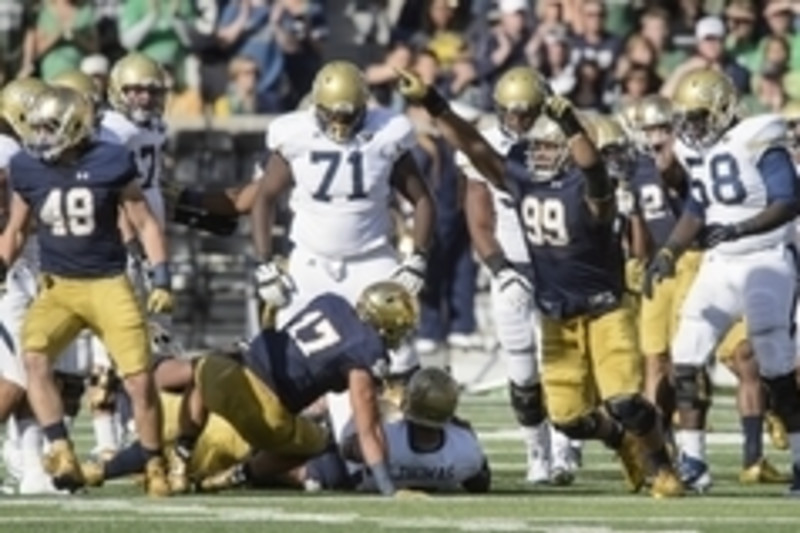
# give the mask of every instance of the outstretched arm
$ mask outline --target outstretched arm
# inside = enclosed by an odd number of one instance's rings
[[[395,488],[389,473],[387,444],[380,418],[372,375],[368,371],[361,369],[350,370],[349,379],[349,393],[362,456],[366,465],[370,468],[378,489],[385,495],[390,496],[394,494]]]

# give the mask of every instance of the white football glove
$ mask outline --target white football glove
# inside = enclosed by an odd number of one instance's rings
[[[283,308],[288,305],[291,299],[291,294],[295,287],[293,281],[289,275],[284,272],[274,263],[270,262],[258,266],[255,271],[255,277],[259,298],[269,307],[275,309]]]
[[[498,272],[495,279],[499,290],[499,294],[508,305],[516,310],[525,310],[530,309],[533,305],[533,287],[529,280],[522,274],[514,268],[508,267]]]
[[[425,258],[419,254],[412,254],[406,258],[398,268],[393,273],[390,279],[400,284],[414,296],[418,295],[424,285],[424,279],[427,263]]]

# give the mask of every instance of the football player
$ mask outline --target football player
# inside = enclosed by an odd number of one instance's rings
[[[125,149],[96,141],[93,137],[94,113],[88,98],[70,89],[59,87],[49,89],[36,98],[26,120],[28,132],[24,141],[26,149],[12,158],[9,171],[13,191],[9,221],[0,239],[0,256],[4,275],[8,265],[13,263],[26,240],[25,227],[35,219],[42,275],[39,292],[26,315],[21,336],[29,382],[28,399],[51,447],[45,466],[58,488],[75,489],[83,485],[83,477],[63,420],[63,406],[51,374],[51,363],[84,327],[92,330],[108,345],[134,401],[137,423],[147,458],[147,492],[155,496],[168,494],[160,435],[160,414],[148,368],[150,354],[144,319],[130,285],[124,275],[126,254],[116,222],[120,205],[134,222],[153,266],[154,288],[147,303],[151,311],[167,311],[171,306],[170,275],[163,235],[134,180],[139,174]]]
[[[414,296],[421,290],[427,252],[434,225],[434,203],[410,150],[415,142],[415,133],[409,120],[403,115],[381,108],[367,108],[368,88],[360,70],[350,62],[334,61],[324,66],[316,76],[312,91],[313,108],[280,116],[269,125],[267,140],[270,156],[259,184],[258,198],[253,208],[253,236],[261,264],[255,272],[259,295],[269,309],[279,309],[278,325],[283,324],[317,295],[328,292],[340,294],[353,304],[367,284],[388,278],[401,282]],[[399,265],[397,251],[391,245],[392,220],[388,208],[393,191],[399,192],[414,208],[414,252]],[[294,245],[285,273],[274,260],[272,250],[272,221],[278,197],[291,189],[289,201],[293,216],[289,238]],[[346,395],[329,395],[327,399],[336,438],[351,416]],[[392,356],[393,371],[402,372],[417,365],[416,356],[405,346]]]
[[[766,115],[743,119],[738,116],[738,95],[728,76],[712,69],[697,69],[686,74],[679,82],[673,100],[676,128],[675,154],[691,176],[691,196],[683,215],[647,269],[645,289],[650,294],[655,284],[676,274],[676,262],[698,236],[707,250],[681,310],[679,324],[671,347],[677,393],[685,398],[679,410],[681,429],[687,429],[681,443],[687,454],[705,460],[704,435],[699,424],[706,411],[704,368],[721,338],[736,321],[744,317],[761,375],[772,399],[771,404],[788,429],[794,474],[791,492],[800,495],[800,393],[795,375],[795,350],[791,331],[797,268],[790,245],[794,236],[793,222],[796,215],[797,173],[785,144],[787,124],[780,116]]]
[[[367,286],[354,307],[341,296],[329,293],[316,297],[280,330],[263,330],[240,356],[240,361],[224,356],[206,356],[196,364],[193,386],[184,396],[185,406],[176,447],[176,466],[171,472],[176,485],[188,486],[186,467],[210,411],[227,420],[253,449],[261,450],[255,466],[248,462],[237,474],[247,479],[250,467],[256,468],[259,477],[272,477],[296,467],[327,449],[329,436],[320,425],[297,415],[328,391],[347,392],[351,403],[356,430],[365,461],[383,495],[393,495],[396,489],[389,475],[384,434],[379,420],[374,379],[385,375],[388,368],[387,349],[395,348],[415,326],[417,315],[416,304],[408,291],[396,282],[380,282]]]
[[[493,185],[513,193],[531,255],[542,334],[543,385],[550,421],[575,440],[598,439],[619,453],[629,490],[638,491],[644,484],[643,452],[657,468],[651,491],[656,498],[682,495],[682,487],[670,464],[654,406],[639,393],[640,372],[632,314],[624,303],[623,255],[615,226],[615,191],[599,155],[570,104],[561,97],[549,97],[542,102],[543,114],[534,122],[525,151],[525,163],[499,155],[477,130],[454,114],[441,96],[410,72],[402,71],[398,90],[408,99],[422,104],[436,119],[444,137],[469,157],[472,164]],[[511,266],[501,253],[492,259],[496,272]],[[605,409],[599,409],[595,402],[595,387]]]
[[[467,179],[465,207],[473,246],[486,265],[493,265],[491,258],[499,254],[506,257],[513,267],[492,272],[490,289],[492,314],[497,336],[506,360],[511,405],[522,432],[527,450],[527,482],[535,484],[551,482],[562,485],[571,483],[574,465],[568,440],[556,437],[552,442],[561,444],[551,455],[551,443],[536,356],[537,321],[533,308],[526,305],[530,302],[530,260],[513,199],[508,192],[494,187],[476,171],[464,154],[460,152],[456,154],[456,162]],[[486,139],[499,153],[507,155],[514,153],[513,147],[521,142],[535,120],[546,95],[546,88],[535,71],[527,67],[509,69],[499,80],[493,92],[499,124],[482,132]]]

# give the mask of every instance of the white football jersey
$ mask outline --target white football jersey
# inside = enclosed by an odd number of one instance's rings
[[[690,148],[679,140],[675,144],[676,155],[691,177],[691,192],[693,199],[705,206],[705,224],[734,224],[755,216],[767,206],[767,191],[765,181],[757,167],[758,162],[768,148],[784,144],[787,133],[787,124],[779,115],[760,115],[743,120],[728,131],[713,147],[703,152]],[[788,223],[771,231],[720,244],[714,249],[723,253],[739,254],[772,247],[793,240],[793,224]]]
[[[390,475],[397,489],[410,488],[443,491],[460,491],[463,483],[480,473],[485,457],[476,436],[472,430],[449,422],[444,428],[445,435],[442,445],[438,450],[421,452],[413,449],[410,442],[408,421],[401,420],[383,424],[388,446],[389,466]],[[363,470],[363,481],[356,490],[368,492],[377,492],[377,487],[367,468]]]
[[[491,185],[474,167],[464,153],[458,151],[455,160],[457,165],[467,178],[487,183],[491,192],[496,219],[495,235],[507,258],[514,263],[528,263],[530,260],[528,251],[520,224],[514,200],[510,194]],[[485,138],[499,154],[505,156],[516,141],[504,133],[499,126],[499,124],[482,131]]]
[[[167,140],[166,127],[159,119],[147,127],[137,125],[120,113],[113,110],[108,110],[103,113],[99,135],[99,139],[103,141],[127,146],[134,155],[139,172],[139,184],[151,210],[157,219],[163,225],[165,221],[165,208],[160,186],[163,170],[163,153]]]
[[[389,209],[392,190],[390,179],[396,161],[416,144],[416,136],[412,125],[406,117],[386,109],[368,109],[361,131],[347,143],[337,143],[328,138],[319,127],[313,109],[285,114],[270,123],[266,137],[267,149],[281,155],[290,164],[294,185],[290,197],[290,206],[294,214],[289,237],[294,243],[320,255],[333,258],[344,258],[361,254],[384,245],[388,242],[392,226]]]

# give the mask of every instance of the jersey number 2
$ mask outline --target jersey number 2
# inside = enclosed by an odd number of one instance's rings
[[[58,236],[76,236],[80,237],[89,235],[95,230],[94,209],[94,199],[90,190],[84,186],[65,190],[59,189],[52,189],[48,194],[40,210],[40,218],[43,223],[49,226],[53,235]]]
[[[317,190],[312,195],[315,200],[323,202],[329,202],[333,199],[330,194],[330,190],[342,162],[343,154],[337,151],[316,151],[310,153],[310,159],[312,164],[324,164],[326,166],[322,180]],[[350,168],[352,183],[352,188],[351,192],[347,197],[348,200],[355,200],[367,198],[364,190],[363,163],[363,158],[361,152],[355,151],[346,156],[346,161]]]
[[[731,153],[717,153],[708,162],[708,168],[711,184],[711,199],[720,204],[733,205],[741,203],[745,198],[747,193],[740,177],[740,171],[737,160]],[[708,192],[702,181],[696,178],[690,183],[695,197],[706,208],[710,203]],[[703,160],[699,158],[689,158],[685,161],[690,168],[698,168],[703,166]]]
[[[288,329],[288,333],[296,343],[302,352],[307,356],[312,356],[333,346],[341,340],[341,337],[331,322],[325,316],[322,311],[317,310],[315,311],[310,311],[302,315],[297,322]]]

